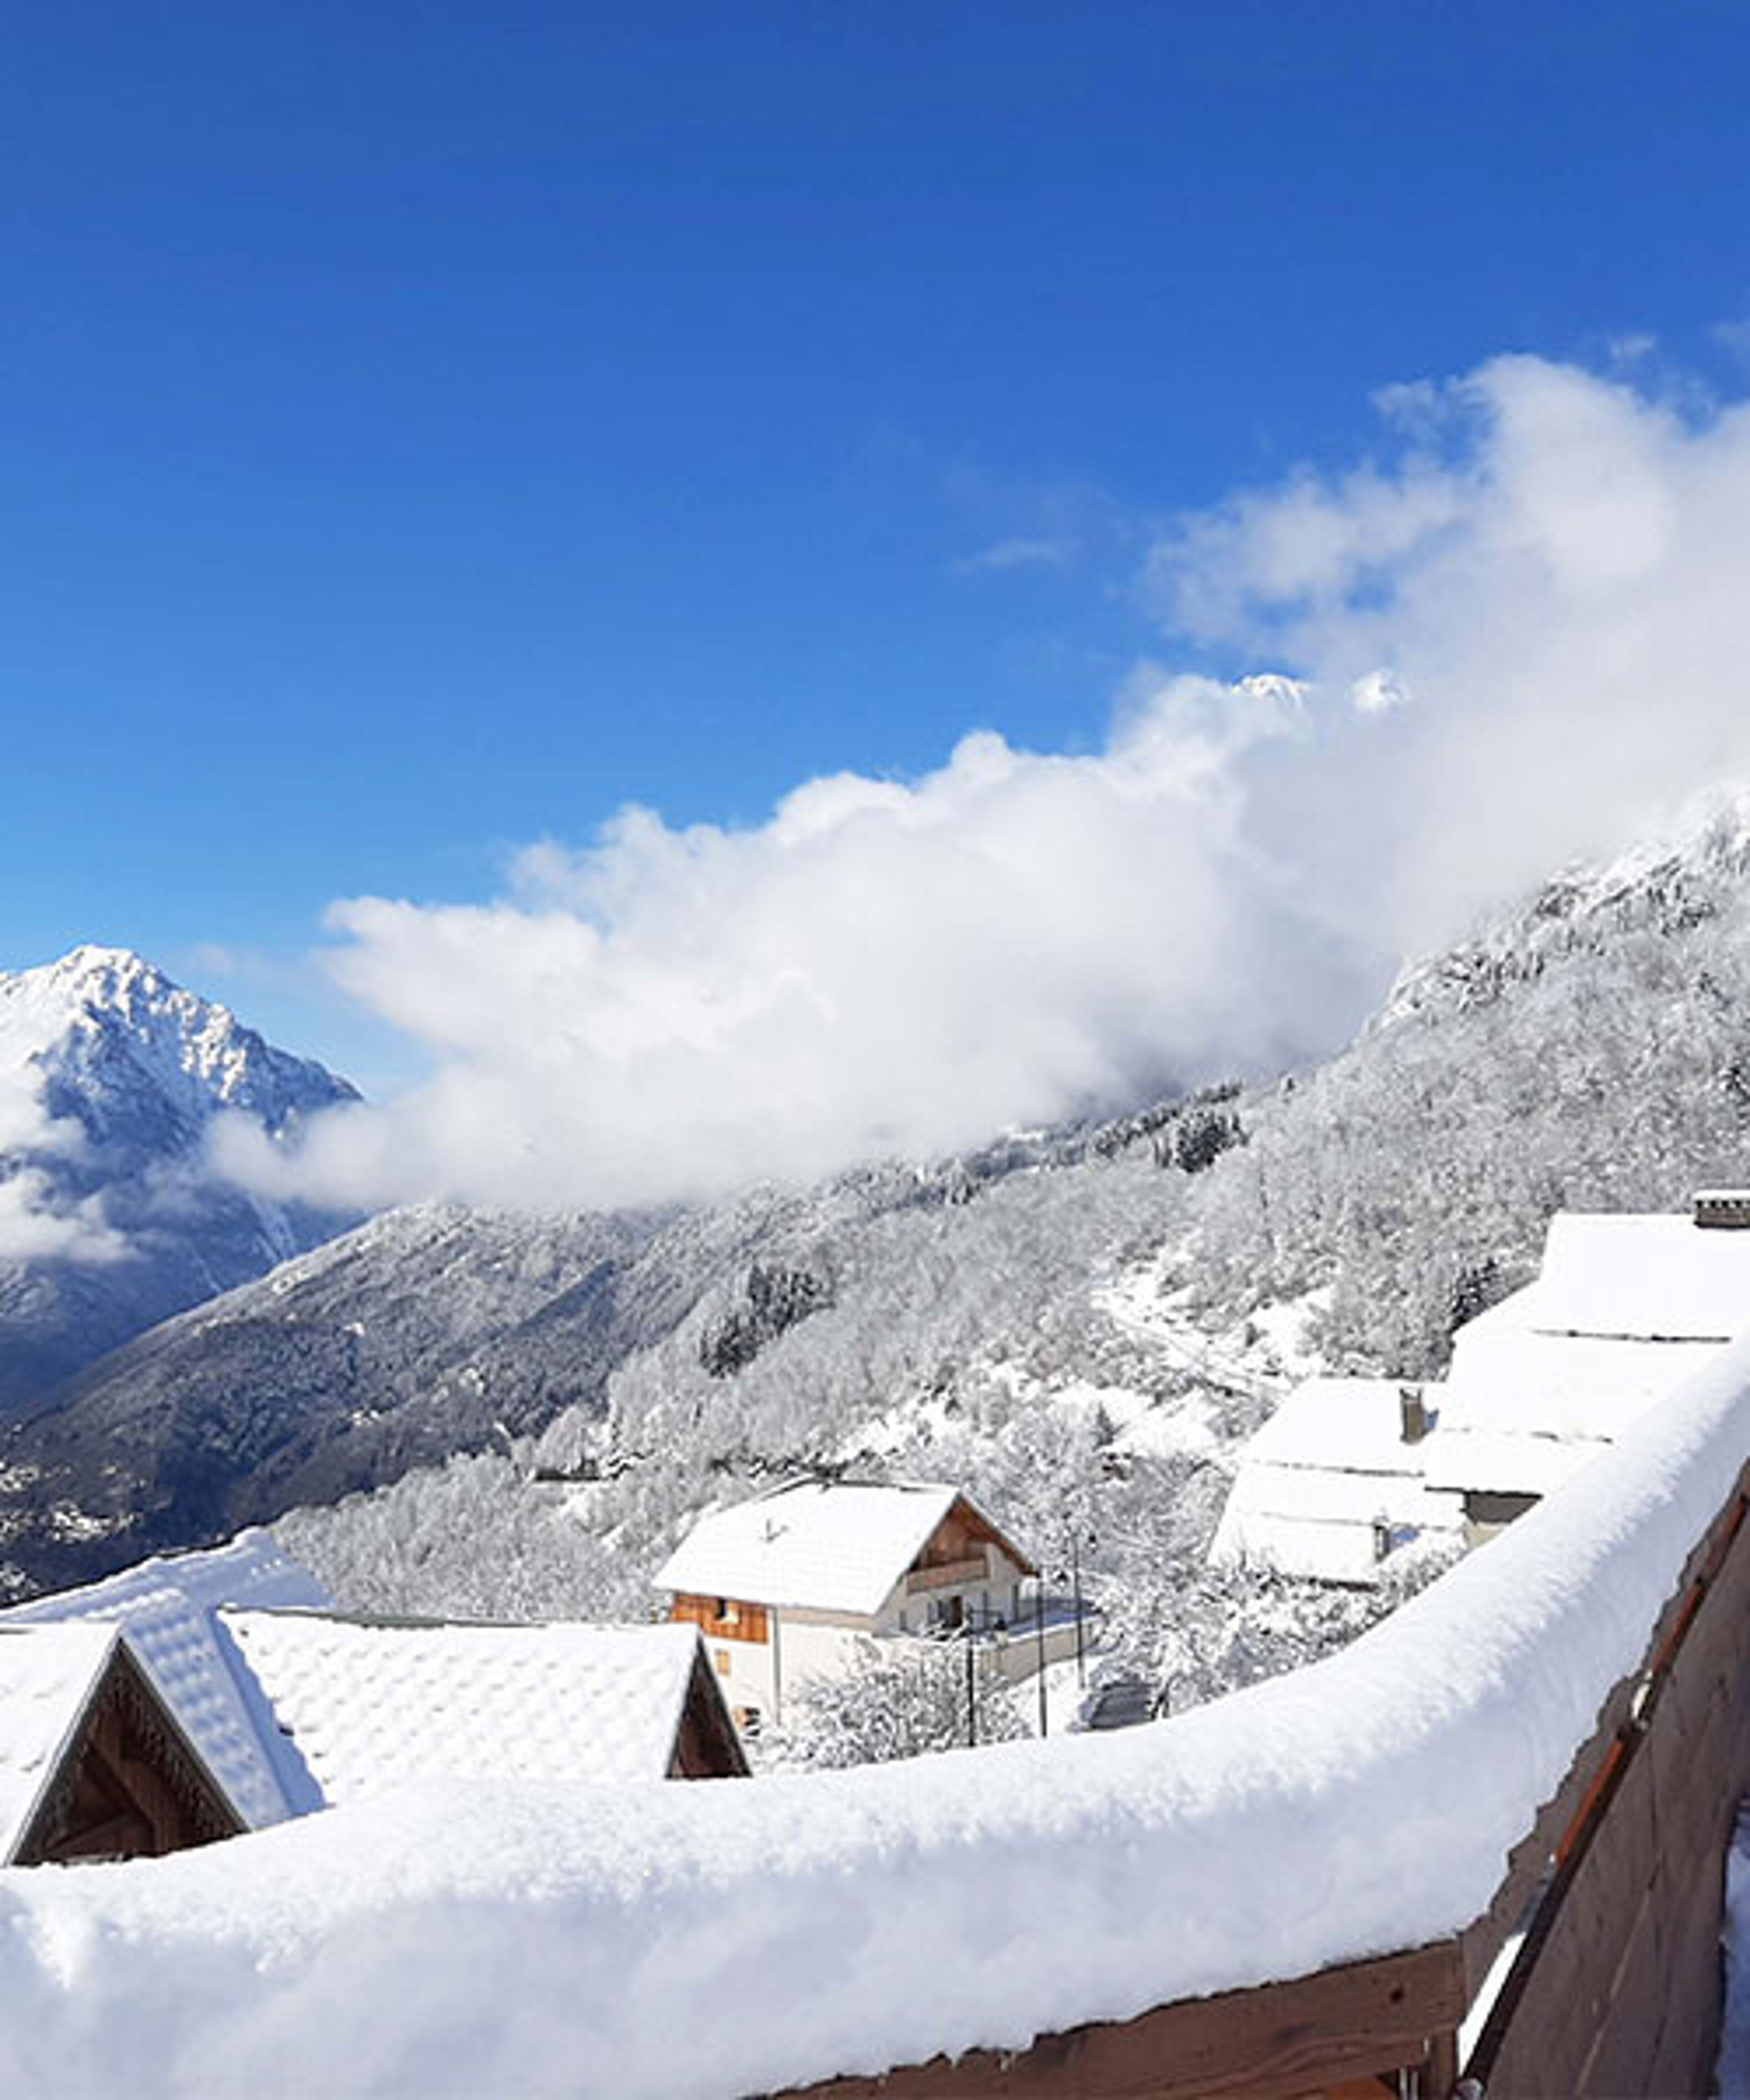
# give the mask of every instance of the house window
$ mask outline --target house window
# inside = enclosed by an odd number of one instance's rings
[[[732,1658],[729,1649],[719,1648],[713,1651],[715,1666],[721,1675],[728,1676],[732,1671]]]

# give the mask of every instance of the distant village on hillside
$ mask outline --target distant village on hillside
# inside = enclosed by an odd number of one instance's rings
[[[830,1683],[848,1705],[893,1696],[882,1652],[950,1662],[950,1697],[963,1696],[968,1744],[994,1695],[1014,1700],[1002,1732],[1104,1730],[1147,1718],[1148,1705],[1121,1687],[1086,1696],[1101,1642],[1100,1614],[954,1485],[820,1477],[792,1480],[700,1517],[656,1576],[663,1621],[636,1626],[425,1621],[348,1616],[266,1533],[164,1559],[0,1613],[0,1783],[5,1860],[17,1864],[159,1855],[423,1780],[483,1787],[502,1777],[578,1783],[747,1776],[766,1727],[783,1722],[787,1699]],[[1728,1348],[1750,1304],[1750,1193],[1702,1192],[1689,1216],[1563,1213],[1553,1219],[1539,1277],[1462,1326],[1444,1380],[1312,1376],[1291,1392],[1243,1451],[1210,1553],[1215,1566],[1255,1566],[1338,1587],[1371,1587],[1449,1565],[1576,1476]]]

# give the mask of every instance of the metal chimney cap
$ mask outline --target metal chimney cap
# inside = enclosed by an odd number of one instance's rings
[[[1750,1229],[1750,1189],[1715,1189],[1695,1191],[1693,1199],[1693,1221],[1698,1227],[1716,1229]]]

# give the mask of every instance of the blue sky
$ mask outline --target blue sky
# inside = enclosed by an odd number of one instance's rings
[[[912,777],[981,724],[1045,751],[1098,748],[1126,669],[1144,653],[1202,663],[1147,615],[1135,579],[1162,521],[1373,442],[1374,390],[1519,349],[1602,366],[1630,336],[1734,389],[1743,369],[1717,330],[1750,314],[1749,15],[1731,5],[1179,4],[1167,6],[69,7],[15,21],[1,90],[5,329],[0,338],[0,686],[9,790],[0,842],[0,967],[24,966],[88,938],[139,946],[291,1041],[377,1077],[395,1053],[294,969],[330,899],[362,893],[465,901],[491,895],[512,849],[547,835],[575,842],[628,799],[680,823],[756,820],[796,781],[842,768]],[[263,973],[217,969],[214,946],[268,960]]]

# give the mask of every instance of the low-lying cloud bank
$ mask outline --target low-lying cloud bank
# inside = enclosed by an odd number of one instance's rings
[[[1382,456],[1338,476],[1307,471],[1175,523],[1153,550],[1141,588],[1169,636],[1273,669],[1230,684],[1143,665],[1129,682],[1106,749],[1087,757],[1025,752],[988,732],[966,737],[940,770],[908,783],[844,775],[800,786],[759,827],[671,829],[651,811],[627,810],[581,850],[541,845],[520,857],[508,896],[488,907],[429,907],[367,898],[336,907],[334,973],[354,995],[436,1053],[435,1079],[387,1105],[327,1114],[288,1152],[236,1123],[215,1140],[223,1170],[269,1191],[356,1206],[440,1193],[482,1201],[597,1204],[684,1199],[764,1176],[808,1176],[872,1156],[927,1154],[1183,1081],[1271,1066],[1339,1042],[1404,952],[1431,944],[1572,856],[1611,851],[1713,782],[1750,775],[1750,406],[1679,407],[1580,369],[1519,356],[1385,397]]]
[[[45,1166],[55,1161],[81,1158],[87,1147],[84,1132],[75,1121],[53,1115],[45,1102],[42,1074],[29,1064],[7,1064],[7,1047],[0,1043],[0,1160],[6,1167],[0,1176],[0,1263],[23,1263],[60,1259],[104,1264],[126,1257],[128,1249],[125,1238],[106,1223],[98,1200],[73,1196],[57,1188]]]

